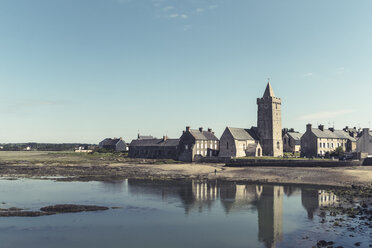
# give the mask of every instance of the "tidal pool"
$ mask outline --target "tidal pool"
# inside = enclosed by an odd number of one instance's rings
[[[106,211],[60,214],[51,216],[33,217],[0,217],[0,233],[1,247],[64,247],[90,247],[127,247],[131,248],[200,247],[231,247],[312,247],[320,240],[334,241],[336,246],[350,247],[359,242],[367,248],[370,241],[370,233],[358,232],[349,233],[347,228],[335,227],[329,222],[323,223],[318,215],[320,206],[337,206],[339,199],[325,188],[321,188],[263,185],[246,185],[229,182],[211,181],[201,181],[126,180],[118,182],[61,182],[50,180],[39,180],[27,179],[11,180],[1,179],[0,184],[0,208],[15,207],[36,210],[47,205],[62,204],[73,204],[96,205],[121,208]]]

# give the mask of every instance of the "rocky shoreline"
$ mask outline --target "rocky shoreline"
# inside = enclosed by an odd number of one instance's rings
[[[37,217],[49,215],[54,215],[64,213],[74,213],[83,212],[100,211],[104,211],[110,209],[109,207],[98,206],[94,205],[85,205],[65,204],[59,204],[57,205],[53,205],[40,208],[39,211],[31,211],[20,208],[13,207],[6,209],[0,209],[0,217]]]

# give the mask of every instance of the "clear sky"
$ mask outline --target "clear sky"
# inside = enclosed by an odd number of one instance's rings
[[[333,125],[339,129],[346,125],[368,127],[371,120],[372,66],[372,1],[311,0],[307,1],[291,0],[49,0],[0,0],[0,143],[15,142],[84,142],[97,143],[105,137],[123,137],[127,142],[136,137],[138,130],[144,135],[179,137],[186,126],[212,128],[219,137],[226,126],[249,127],[256,125],[256,98],[262,96],[269,76],[276,95],[282,99],[283,127],[292,127],[303,132],[307,123]]]

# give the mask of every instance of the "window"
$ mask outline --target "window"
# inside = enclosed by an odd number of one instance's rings
[[[288,143],[287,142],[287,138],[284,138],[284,144]]]
[[[280,142],[277,142],[277,149],[280,149]]]
[[[322,148],[322,143],[319,144],[320,148]]]
[[[227,141],[226,145],[226,149],[229,149],[229,143]]]

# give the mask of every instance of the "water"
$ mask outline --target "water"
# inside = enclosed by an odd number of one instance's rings
[[[0,208],[18,207],[36,210],[44,206],[58,204],[89,204],[122,208],[105,211],[63,214],[31,218],[21,217],[0,218],[0,235],[1,247],[90,247],[128,247],[132,248],[161,247],[215,247],[312,247],[320,239],[332,240],[345,247],[360,241],[369,244],[368,235],[355,233],[353,238],[342,228],[334,229],[328,224],[321,224],[317,213],[320,206],[337,205],[338,197],[319,188],[302,188],[286,186],[239,185],[239,184],[214,181],[171,181],[127,180],[119,182],[57,182],[50,180],[39,180],[24,179],[20,180],[0,180]]]

